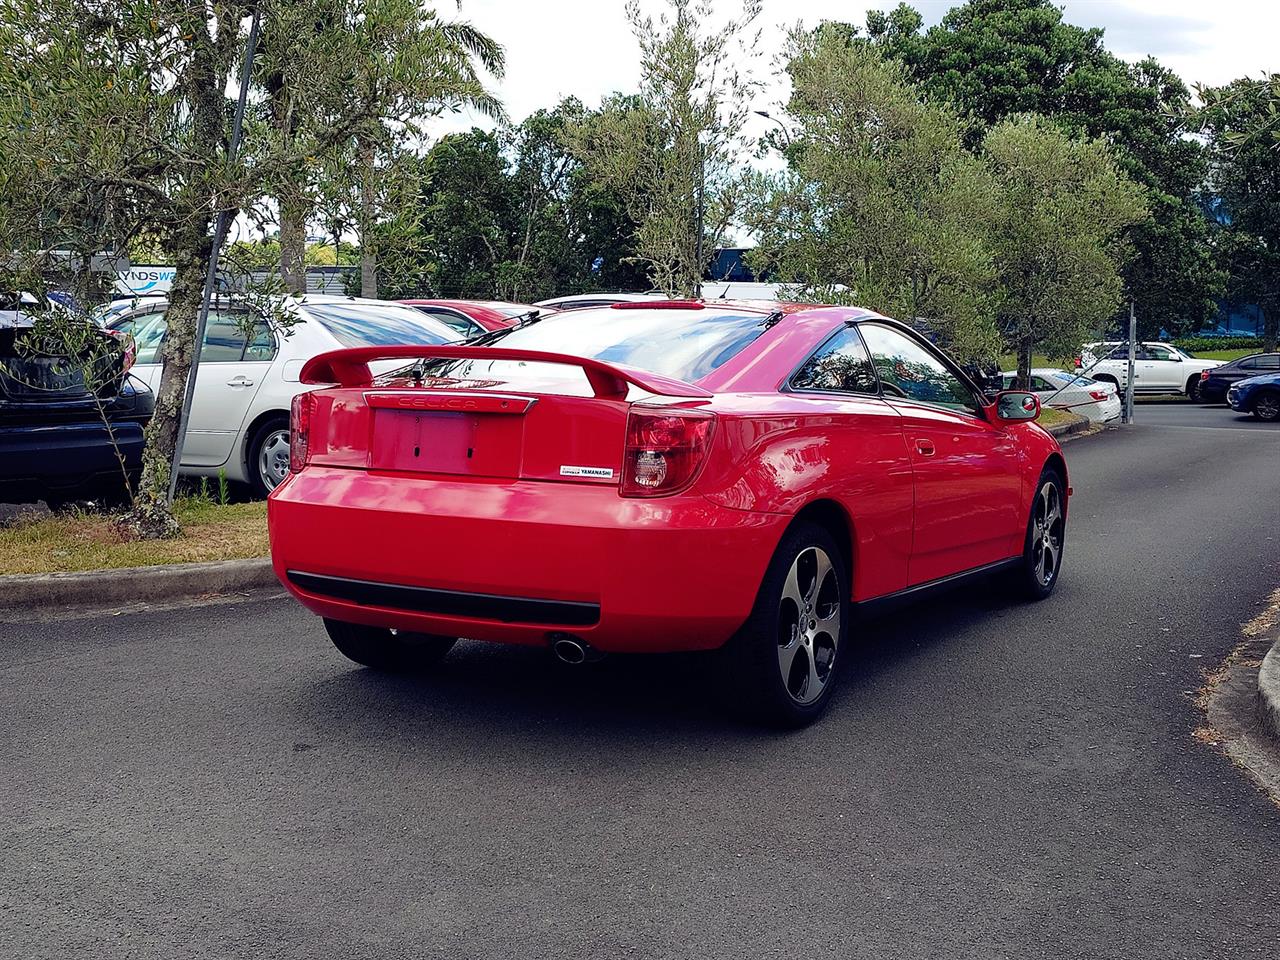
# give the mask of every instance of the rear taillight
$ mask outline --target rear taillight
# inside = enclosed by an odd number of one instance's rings
[[[705,459],[714,430],[715,416],[711,412],[670,408],[645,408],[633,406],[628,415],[621,493],[628,497],[650,497],[670,495],[686,488],[694,481]]]
[[[1209,379],[1209,370],[1207,369],[1202,371],[1200,378],[1203,381]]]
[[[309,457],[309,434],[311,426],[312,415],[316,400],[310,392],[295,396],[291,405],[290,428],[290,471],[296,473],[301,471],[307,464]]]
[[[1092,399],[1096,401],[1102,401],[1107,399],[1109,395],[1106,390],[1098,389],[1100,390],[1093,390],[1089,391],[1089,394]]]
[[[1083,365],[1082,361],[1082,357],[1078,356],[1074,360],[1074,364],[1077,369],[1081,368]]]

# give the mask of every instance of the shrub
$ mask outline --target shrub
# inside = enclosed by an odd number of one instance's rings
[[[1205,351],[1248,349],[1255,349],[1260,352],[1264,349],[1262,337],[1253,336],[1230,336],[1212,337],[1199,336],[1181,338],[1173,340],[1172,344],[1180,349],[1192,352]]]

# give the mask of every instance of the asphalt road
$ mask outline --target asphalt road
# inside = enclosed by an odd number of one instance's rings
[[[17,957],[849,958],[1275,958],[1280,952],[1280,811],[1222,756],[1190,736],[1201,718],[1190,697],[1280,579],[1280,432],[1233,428],[1230,414],[1210,410],[1222,429],[1157,424],[1157,420],[1068,445],[1074,497],[1065,572],[1055,597],[1039,605],[1011,604],[991,590],[968,590],[862,628],[854,672],[822,724],[787,736],[742,729],[707,703],[708,665],[698,658],[617,659],[574,672],[531,651],[462,644],[435,679],[390,679],[354,668],[329,647],[316,620],[284,598],[0,628],[0,956]]]

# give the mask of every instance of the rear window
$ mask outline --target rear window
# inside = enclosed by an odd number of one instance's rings
[[[485,343],[510,348],[562,353],[630,367],[690,382],[697,382],[737,354],[767,330],[772,320],[763,313],[742,313],[704,309],[603,309],[569,311],[522,327],[496,333]],[[532,373],[539,378],[571,376],[566,368],[506,361],[478,362],[467,362],[467,376],[476,376],[481,370],[505,378],[522,373]],[[460,374],[459,363],[432,364],[432,370],[446,376]]]
[[[446,325],[411,307],[377,306],[358,304],[309,304],[304,308],[307,315],[318,322],[344,346],[351,347],[427,344],[432,345],[458,341],[461,335]]]

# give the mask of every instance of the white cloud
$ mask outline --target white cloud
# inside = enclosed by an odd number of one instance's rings
[[[638,52],[625,17],[624,0],[560,0],[538,3],[528,0],[463,0],[459,12],[446,2],[438,5],[444,15],[468,19],[503,45],[507,56],[506,78],[494,85],[515,122],[572,94],[593,107],[609,92],[635,90],[639,76]],[[1276,40],[1280,35],[1280,3],[1267,0],[1064,0],[1066,20],[1078,25],[1104,27],[1107,48],[1130,61],[1152,54],[1191,83],[1221,84],[1240,76],[1280,69]],[[771,83],[760,99],[765,109],[780,100],[784,92],[775,79],[773,59],[789,26],[799,22],[811,25],[828,18],[863,22],[867,8],[891,9],[897,2],[858,3],[845,0],[765,0],[761,22],[763,34],[759,75]],[[928,24],[936,23],[953,3],[949,0],[918,0],[914,4]],[[438,121],[437,132],[487,124],[480,118],[465,114]],[[717,10],[727,15],[737,5],[731,0],[717,0]],[[646,0],[646,9],[661,10],[660,0]]]

